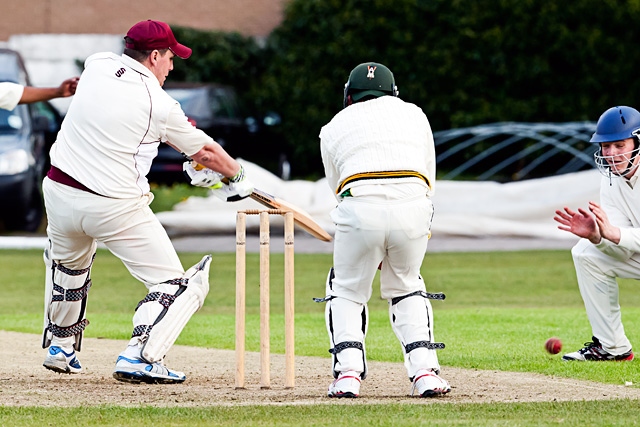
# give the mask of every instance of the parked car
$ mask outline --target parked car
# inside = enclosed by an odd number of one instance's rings
[[[192,124],[202,130],[223,146],[232,157],[245,159],[261,166],[284,179],[288,179],[290,172],[287,150],[284,143],[275,135],[274,131],[280,123],[280,117],[275,113],[269,113],[261,117],[242,114],[238,104],[236,92],[232,87],[217,84],[185,83],[165,83],[165,89],[180,105]],[[161,144],[149,174],[149,181],[168,184],[175,182],[186,182],[181,169],[185,158],[181,154],[165,144]]]
[[[5,231],[36,231],[42,223],[44,211],[41,187],[43,177],[49,164],[49,149],[54,140],[61,123],[61,116],[51,104],[44,102],[19,106],[10,111],[0,109],[0,198],[3,206],[0,215]],[[8,49],[0,49],[0,81],[8,81],[25,85],[31,85],[23,60],[18,52]]]

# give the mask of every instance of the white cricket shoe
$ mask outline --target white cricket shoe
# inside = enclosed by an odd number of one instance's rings
[[[345,398],[356,398],[359,396],[359,392],[361,381],[359,373],[352,371],[347,371],[339,374],[338,378],[329,385],[328,392],[328,397]]]
[[[43,363],[43,366],[48,369],[60,373],[65,373],[69,374],[82,372],[82,367],[78,359],[76,358],[74,350],[64,351],[60,346],[50,346],[46,357]]]
[[[435,397],[443,395],[450,392],[451,388],[447,381],[440,377],[432,370],[419,370],[416,374],[413,380],[412,395],[417,391],[419,397]]]
[[[160,362],[150,363],[140,358],[131,358],[120,355],[117,360],[113,376],[117,380],[125,382],[137,383],[164,384],[181,383],[185,381],[186,375],[181,372],[171,370],[166,367]]]
[[[613,355],[604,350],[600,342],[596,337],[592,337],[593,342],[586,342],[584,347],[578,351],[566,354],[562,358],[563,361],[632,361],[634,358],[634,353],[630,350],[625,353],[618,355]]]

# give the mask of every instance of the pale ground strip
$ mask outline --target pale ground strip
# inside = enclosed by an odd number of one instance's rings
[[[547,402],[620,399],[640,399],[640,388],[565,379],[536,374],[462,369],[442,366],[442,375],[452,384],[452,392],[444,397],[432,399],[421,399],[410,396],[410,386],[402,363],[370,362],[369,377],[363,382],[360,399],[331,399],[325,396],[330,381],[330,358],[296,357],[296,388],[284,389],[284,356],[273,354],[271,363],[272,389],[264,390],[259,387],[259,353],[247,353],[246,389],[236,390],[234,386],[235,359],[233,351],[181,346],[174,346],[167,357],[167,366],[185,372],[187,379],[184,383],[173,385],[137,385],[119,382],[111,378],[116,357],[125,346],[127,341],[85,338],[79,357],[85,369],[84,373],[76,375],[63,375],[46,370],[42,365],[45,355],[39,335],[0,331],[0,406],[72,407],[102,405],[169,407],[191,407],[251,405],[362,404],[388,403],[423,404],[452,403],[531,402]]]
[[[427,252],[469,252],[492,251],[543,250],[549,249],[560,250],[568,250],[577,242],[577,238],[556,239],[511,237],[497,236],[475,237],[457,236],[441,234],[434,236],[430,239]],[[221,252],[235,252],[235,236],[227,234],[219,235],[189,236],[174,236],[171,241],[178,252],[208,251]],[[324,242],[316,239],[304,232],[296,229],[294,243],[295,253],[333,253],[333,242]],[[284,246],[282,230],[272,230],[270,238],[270,250],[275,253],[283,251]],[[255,234],[248,234],[247,239],[247,250],[257,252],[259,247],[259,236]]]
[[[433,237],[429,243],[428,252],[466,252],[489,251],[536,250],[552,249],[569,250],[578,240],[573,238],[559,239],[488,236],[484,237],[471,237],[440,234]],[[235,234],[220,234],[177,236],[173,236],[172,241],[177,252],[235,252]],[[46,236],[36,234],[20,236],[0,236],[0,249],[43,249],[47,243]],[[296,229],[294,240],[295,253],[333,253],[333,242],[323,242],[312,237],[303,231]],[[274,253],[283,253],[284,243],[282,230],[272,229],[270,236],[270,250]],[[246,236],[247,252],[257,252],[259,247],[259,235],[250,233]],[[98,245],[104,249],[103,244]]]

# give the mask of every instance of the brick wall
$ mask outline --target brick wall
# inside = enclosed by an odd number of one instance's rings
[[[23,34],[124,34],[136,22],[147,19],[154,19],[164,21],[170,24],[208,30],[237,31],[245,35],[261,37],[267,36],[281,22],[287,0],[4,0],[0,17],[0,41],[7,41],[12,35]]]

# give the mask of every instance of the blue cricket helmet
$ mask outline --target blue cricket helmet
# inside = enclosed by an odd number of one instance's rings
[[[640,130],[640,112],[631,107],[625,106],[616,106],[605,111],[598,120],[596,127],[596,131],[591,137],[590,142],[595,143],[600,143],[618,141],[630,138],[637,138],[636,131]]]

